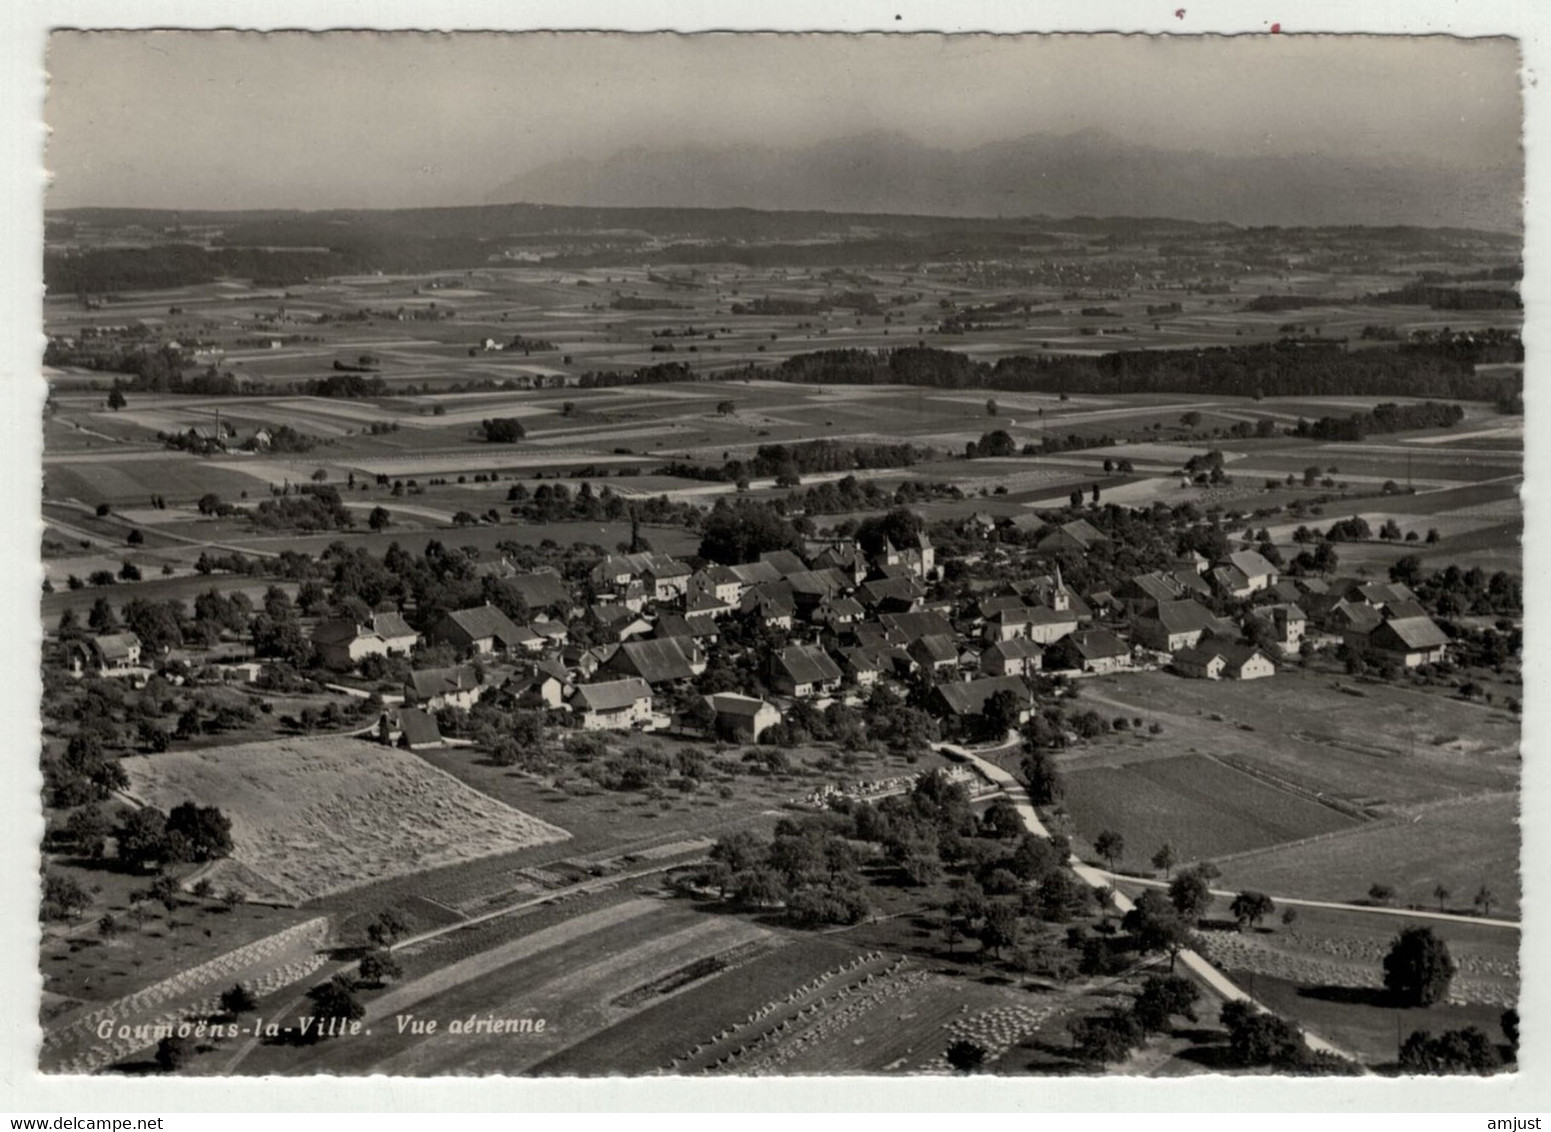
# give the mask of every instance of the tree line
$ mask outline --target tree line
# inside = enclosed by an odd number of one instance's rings
[[[768,368],[749,367],[746,374],[805,384],[902,384],[946,388],[1082,394],[1157,393],[1200,393],[1230,396],[1290,396],[1323,394],[1428,396],[1470,400],[1495,400],[1504,386],[1518,379],[1474,372],[1478,364],[1522,361],[1523,347],[1517,332],[1488,330],[1418,336],[1397,346],[1350,349],[1340,342],[1288,341],[1179,350],[1129,350],[1096,356],[1054,355],[1006,357],[994,363],[979,362],[961,354],[922,345],[875,350],[859,349],[825,350],[796,355]]]
[[[1457,404],[1427,401],[1420,403],[1400,404],[1388,402],[1377,405],[1370,411],[1341,417],[1324,416],[1312,422],[1300,417],[1291,434],[1302,438],[1329,441],[1357,441],[1371,435],[1414,430],[1451,427],[1463,419],[1464,410]]]

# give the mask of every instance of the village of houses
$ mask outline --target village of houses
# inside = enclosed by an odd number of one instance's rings
[[[1024,561],[1049,567],[1049,573],[1009,571],[1004,582],[969,600],[934,597],[945,568],[927,535],[869,558],[853,538],[809,540],[805,552],[771,551],[748,564],[695,566],[655,552],[609,554],[593,568],[588,607],[555,571],[519,572],[503,559],[477,567],[517,593],[537,618],[520,625],[489,603],[451,611],[419,633],[398,611],[382,610],[365,618],[324,618],[310,628],[316,662],[341,680],[330,689],[359,697],[367,693],[345,681],[370,657],[414,657],[420,644],[451,646],[462,663],[410,671],[399,694],[382,694],[384,712],[370,733],[415,750],[444,744],[436,715],[494,695],[583,731],[676,730],[750,742],[782,722],[795,703],[861,702],[879,684],[911,689],[948,736],[982,736],[988,706],[1003,692],[1014,698],[1021,723],[1035,706],[1035,680],[1163,668],[1186,680],[1272,679],[1289,659],[1345,643],[1380,663],[1410,668],[1442,661],[1449,639],[1402,583],[1286,575],[1254,549],[1237,550],[1215,563],[1193,553],[1107,590],[1079,593],[1063,581],[1059,562],[1087,553],[1108,537],[1085,518],[1043,529]],[[763,696],[723,690],[699,697],[695,684],[720,649],[725,660],[740,649],[723,632],[732,620],[761,628],[779,646],[768,649],[760,672]],[[67,648],[71,673],[144,679],[159,665],[131,632],[72,639]],[[1249,602],[1255,640],[1205,604],[1213,594]],[[568,626],[585,616],[615,640],[589,646],[571,641]],[[264,663],[251,657],[215,667],[225,680],[253,681]],[[998,521],[978,512],[964,523],[985,537]]]

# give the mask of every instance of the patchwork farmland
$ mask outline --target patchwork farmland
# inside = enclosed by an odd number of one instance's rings
[[[1401,924],[1426,924],[1460,960],[1447,1002],[1418,1020],[1490,1028],[1518,995],[1523,428],[1518,310],[1375,301],[1429,273],[1505,272],[1516,246],[1491,234],[1413,234],[1404,255],[1375,233],[1194,232],[1201,255],[1174,256],[1178,233],[1072,222],[994,263],[908,232],[912,261],[764,265],[763,243],[711,260],[598,263],[574,247],[538,264],[500,252],[456,269],[306,277],[280,288],[232,278],[114,296],[50,293],[42,532],[46,781],[45,1068],[143,1073],[176,1056],[190,1075],[754,1075],[1264,1071],[1236,1059],[1221,1004],[1246,995],[1307,1031],[1283,1069],[1397,1071],[1381,962]],[[1104,1020],[1142,1015],[1161,986],[1185,1004],[1119,1049]],[[237,1032],[164,1047],[153,1028],[197,1016]],[[154,1037],[96,1039],[92,1019],[124,1010]],[[1165,894],[1182,874],[1219,891],[1196,907]],[[136,353],[177,339],[169,374]],[[1240,916],[1233,898],[1260,893],[1270,908]],[[343,1032],[309,1033],[302,1019],[327,1015]],[[849,245],[825,230],[804,248]]]

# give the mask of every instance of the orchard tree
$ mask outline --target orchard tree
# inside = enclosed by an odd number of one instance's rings
[[[1243,1066],[1270,1066],[1274,1068],[1294,1068],[1303,1063],[1307,1053],[1301,1033],[1290,1023],[1276,1015],[1259,1011],[1246,1000],[1234,1000],[1224,1004],[1219,1017],[1229,1032],[1229,1046],[1235,1060]]]
[[[1192,922],[1200,919],[1211,905],[1212,898],[1206,877],[1199,869],[1183,872],[1171,882],[1168,892],[1168,899],[1183,918]]]
[[[90,896],[73,876],[51,872],[45,875],[43,889],[43,898],[40,909],[40,918],[47,920],[71,920],[85,910],[90,904]]]
[[[1121,922],[1122,929],[1134,936],[1140,949],[1144,952],[1167,951],[1170,955],[1172,970],[1179,951],[1189,944],[1189,927],[1173,905],[1159,891],[1148,889],[1136,902],[1132,909],[1126,913]]]
[[[409,929],[409,923],[397,909],[388,908],[379,913],[366,929],[367,938],[378,947],[387,947],[407,933]]]
[[[304,1033],[304,1040],[316,1041],[323,1036],[322,1031],[330,1020],[345,1022],[357,1021],[365,1016],[365,1008],[357,997],[357,983],[347,974],[337,974],[328,982],[312,988],[307,994],[316,1013],[314,1024]]]
[[[165,824],[165,841],[170,851],[168,855],[179,860],[202,862],[230,855],[232,848],[231,821],[215,806],[199,806],[190,800],[177,805],[168,815]]]
[[[999,959],[1003,947],[1017,947],[1020,936],[1020,922],[1017,908],[1013,904],[1002,902],[992,902],[987,907],[978,933],[981,944]]]
[[[100,860],[105,854],[106,838],[112,828],[98,805],[92,803],[75,810],[65,824],[66,833],[82,854],[93,860]]]
[[[1107,1064],[1125,1060],[1133,1050],[1144,1043],[1146,1035],[1138,1019],[1130,1012],[1112,1009],[1099,1014],[1073,1019],[1068,1026],[1078,1058],[1099,1064]]]
[[[1015,806],[1005,798],[1000,798],[992,802],[981,816],[981,826],[986,834],[999,840],[1005,840],[1022,836],[1026,832],[1022,818]]]
[[[178,905],[178,883],[169,875],[160,875],[153,880],[148,890],[150,898],[161,903],[168,913],[169,923]]]
[[[1189,979],[1174,975],[1152,975],[1145,980],[1133,1004],[1132,1011],[1146,1033],[1159,1033],[1167,1028],[1170,1017],[1178,1015],[1192,1022],[1198,1021],[1194,1006],[1199,998],[1199,990]]]
[[[390,980],[402,977],[402,966],[389,950],[383,949],[374,949],[361,958],[358,969],[362,980],[380,986]]]
[[[1040,883],[1037,894],[1038,907],[1041,918],[1048,922],[1063,923],[1082,913],[1092,901],[1091,890],[1067,871],[1059,868],[1051,871]]]
[[[165,859],[167,819],[165,814],[153,807],[149,806],[127,812],[117,831],[117,850],[119,859],[131,868],[143,871]]]

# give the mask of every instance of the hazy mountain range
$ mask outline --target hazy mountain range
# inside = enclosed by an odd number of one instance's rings
[[[552,163],[512,178],[487,196],[487,203],[526,201],[568,205],[831,210],[969,216],[1150,216],[1251,225],[1400,224],[1518,230],[1522,225],[1522,170],[1520,166],[1458,167],[1439,162],[1403,164],[1338,160],[1318,154],[1230,156],[1136,146],[1101,131],[1087,130],[1067,135],[1033,135],[958,152],[927,146],[897,134],[871,134],[795,148],[689,146],[669,150],[628,148],[602,160],[574,159]]]

